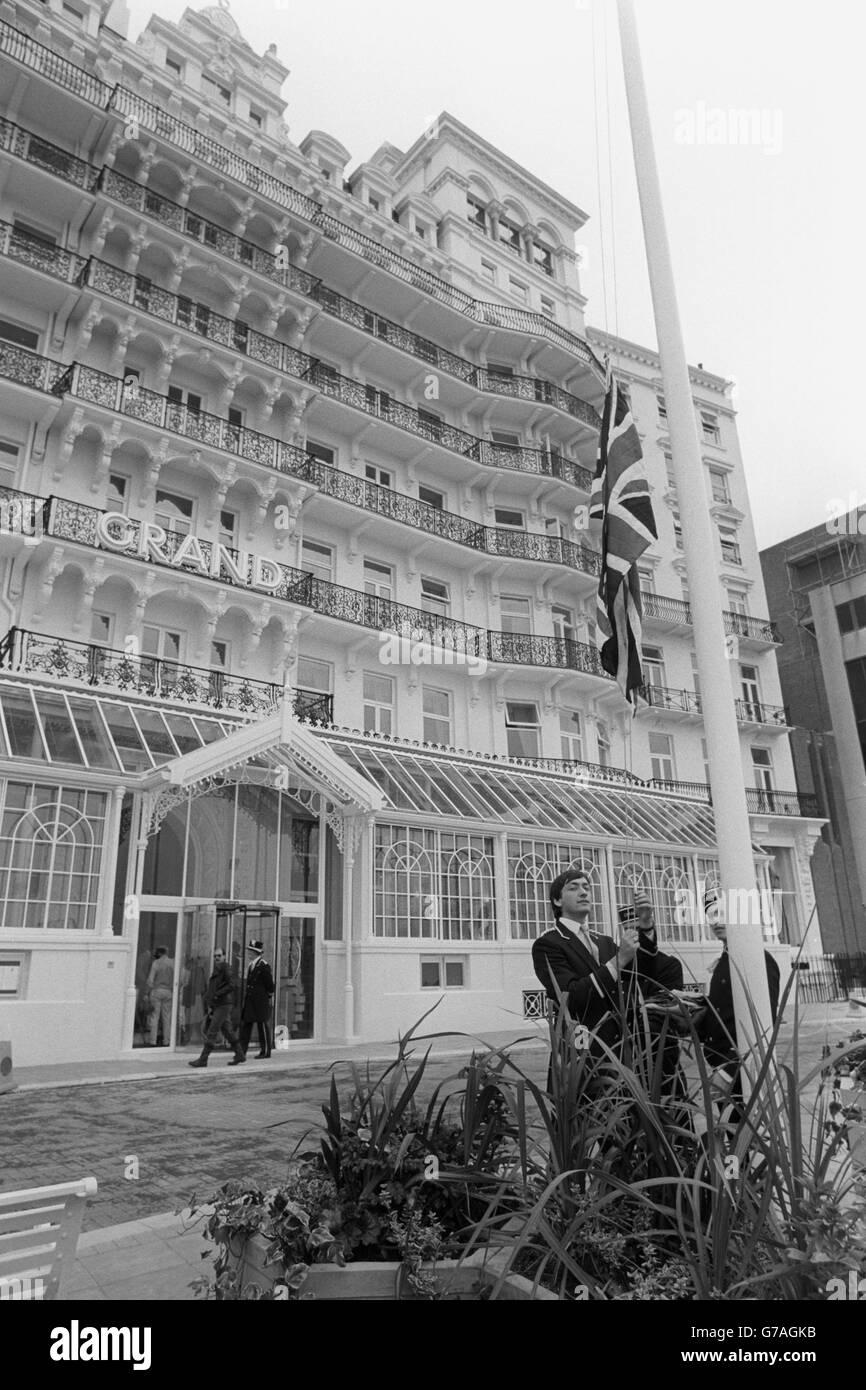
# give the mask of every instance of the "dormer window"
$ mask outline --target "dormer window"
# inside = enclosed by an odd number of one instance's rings
[[[369,204],[373,211],[379,213],[381,210],[380,200],[370,194],[368,200]]]
[[[178,77],[182,77],[183,73],[183,61],[179,56],[170,52],[166,52],[165,65],[168,70]]]
[[[487,216],[485,204],[471,195],[467,195],[467,214],[469,222],[480,231],[487,235]]]
[[[333,178],[332,170],[328,168],[323,166],[320,168],[320,172],[324,180],[331,182]]]
[[[535,267],[551,278],[553,277],[553,269],[552,250],[541,244],[536,241],[533,245],[533,254]]]
[[[264,113],[251,106],[249,114],[250,123],[258,129],[263,129],[264,123]]]
[[[505,218],[500,218],[499,223],[499,239],[502,244],[519,256],[521,255],[521,243],[520,230],[515,224],[508,222]]]
[[[202,90],[204,95],[229,107],[231,104],[232,94],[230,89],[224,86],[214,78],[204,73],[202,79]]]

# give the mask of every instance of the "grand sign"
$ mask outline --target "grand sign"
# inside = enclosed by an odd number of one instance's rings
[[[278,563],[250,552],[235,550],[219,542],[201,541],[192,534],[180,536],[154,523],[133,520],[118,511],[99,514],[96,526],[97,542],[103,548],[121,553],[134,554],[144,560],[187,571],[240,586],[276,591],[284,581],[283,569]]]

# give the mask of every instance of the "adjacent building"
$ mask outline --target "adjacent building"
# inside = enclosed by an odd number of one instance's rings
[[[115,1056],[152,1041],[147,982],[157,946],[175,963],[170,1047],[193,1047],[201,1038],[203,988],[216,944],[226,948],[242,980],[249,938],[264,938],[277,983],[275,1022],[283,1041],[392,1038],[439,999],[438,1028],[505,1029],[542,1010],[529,941],[550,922],[546,888],[559,869],[580,861],[591,870],[599,922],[639,888],[652,893],[663,935],[701,978],[718,950],[705,936],[701,890],[718,873],[711,795],[658,356],[588,328],[574,240],[587,215],[445,112],[406,152],[386,143],[359,166],[334,136],[314,130],[295,146],[282,120],[285,71],[274,48],[256,55],[224,6],[186,12],[177,25],[155,17],[132,43],[120,7],[103,0],[5,0],[0,6],[0,250],[1,528],[0,546],[0,1037],[11,1037],[18,1062]],[[814,920],[809,858],[821,825],[814,798],[796,793],[788,728],[729,392],[722,378],[692,371],[725,623],[759,887],[777,889],[764,930],[783,955]],[[646,704],[633,722],[597,658],[593,620],[600,559],[586,517],[607,354],[630,394],[652,483],[660,540],[644,558]]]
[[[828,818],[812,858],[812,871],[819,908],[824,951],[841,956],[866,955],[866,508],[829,501],[825,522],[760,553],[769,606],[784,642],[777,656],[783,696],[793,726],[791,742],[797,786],[816,796],[822,816]]]

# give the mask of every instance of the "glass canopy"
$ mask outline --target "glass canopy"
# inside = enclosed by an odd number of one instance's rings
[[[561,831],[624,841],[632,840],[715,851],[717,842],[711,806],[625,786],[593,785],[576,777],[495,763],[342,739],[324,735],[343,759],[378,785],[392,811],[449,817],[470,818],[488,823]]]

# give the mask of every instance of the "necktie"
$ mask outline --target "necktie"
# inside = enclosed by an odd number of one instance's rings
[[[584,928],[580,931],[579,938],[581,943],[597,963],[599,958],[597,949],[589,934],[588,930]]]

